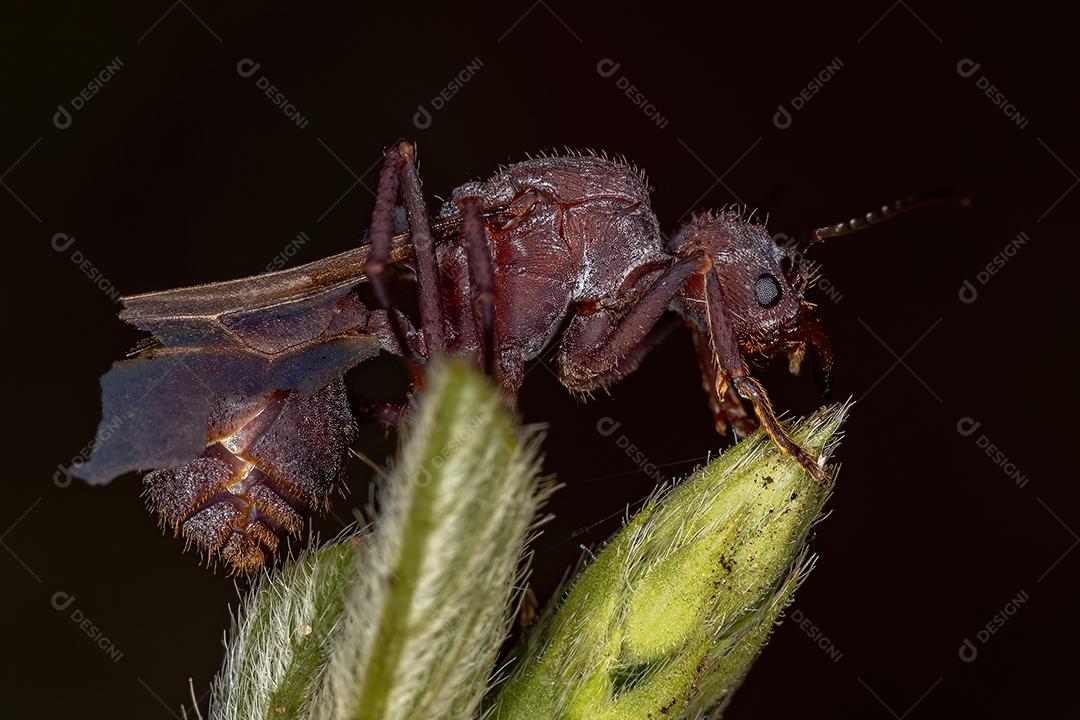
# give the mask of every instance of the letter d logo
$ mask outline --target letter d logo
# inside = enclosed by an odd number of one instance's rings
[[[74,603],[75,597],[63,591],[58,591],[51,597],[51,603],[54,608],[59,611],[64,611]]]
[[[57,106],[57,110],[52,119],[54,126],[61,130],[65,130],[71,126],[72,122],[72,117],[69,111],[61,104]]]
[[[774,115],[772,120],[775,127],[781,130],[786,130],[792,125],[792,116],[784,105],[781,104],[777,106],[777,111]]]
[[[236,68],[238,75],[244,78],[250,78],[261,66],[261,64],[249,58],[242,58],[237,64]]]

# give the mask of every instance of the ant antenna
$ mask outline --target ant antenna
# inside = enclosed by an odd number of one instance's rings
[[[811,246],[823,242],[826,238],[847,235],[893,218],[905,213],[932,205],[948,203],[966,207],[972,205],[972,198],[968,195],[949,190],[935,190],[914,195],[910,195],[874,210],[840,223],[819,228],[810,233],[807,245]]]

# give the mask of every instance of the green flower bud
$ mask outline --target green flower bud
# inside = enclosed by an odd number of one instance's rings
[[[582,573],[554,614],[525,645],[529,650],[495,698],[491,716],[502,719],[549,718],[692,718],[719,713],[741,682],[808,567],[804,545],[811,526],[820,513],[831,487],[817,483],[759,431],[678,485],[653,497]],[[824,461],[832,452],[847,406],[825,409],[792,427],[794,440]]]
[[[352,537],[286,563],[280,572],[263,578],[245,602],[229,645],[225,667],[215,682],[210,714],[213,720],[327,718],[473,718],[488,688],[498,651],[508,632],[515,591],[522,581],[521,558],[537,509],[551,488],[538,478],[537,432],[520,430],[505,410],[498,392],[484,376],[462,363],[448,361],[430,368],[426,387],[394,466],[385,482],[385,502],[374,533],[367,538]]]
[[[472,718],[485,694],[499,648],[508,632],[514,589],[520,577],[519,567],[530,526],[546,489],[538,480],[536,433],[521,433],[504,408],[498,392],[487,379],[460,361],[447,361],[430,369],[419,409],[384,488],[387,496],[376,530],[360,556],[356,580],[347,596],[340,630],[333,639],[323,686],[311,716],[323,720],[374,720],[386,718]]]
[[[310,701],[312,688],[317,688],[319,670],[325,659],[327,638],[341,615],[345,591],[355,579],[357,549],[363,541],[363,537],[351,535],[316,551],[303,554],[272,575],[264,575],[243,604],[231,633],[224,669],[214,682],[210,710],[210,720],[250,720],[254,718],[301,718]]]

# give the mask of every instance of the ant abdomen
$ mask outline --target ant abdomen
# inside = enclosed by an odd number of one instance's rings
[[[224,396],[215,403],[209,419],[206,451],[199,457],[178,467],[153,471],[145,476],[146,493],[161,522],[211,557],[219,556],[235,573],[251,573],[273,558],[282,538],[300,535],[308,513],[324,508],[341,468],[354,425],[341,378],[306,396],[296,391],[275,391],[259,397]]]

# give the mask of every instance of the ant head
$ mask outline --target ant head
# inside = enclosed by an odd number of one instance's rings
[[[797,373],[808,347],[813,348],[818,355],[826,386],[833,359],[827,338],[812,313],[814,306],[803,298],[812,281],[813,269],[804,259],[801,243],[778,243],[755,218],[735,209],[700,214],[678,231],[669,244],[669,250],[679,257],[687,257],[703,252],[709,257],[719,280],[720,291],[744,355],[786,353],[792,373]],[[704,290],[700,282],[690,282],[684,294],[684,310],[693,318],[704,305]]]
[[[813,282],[815,267],[804,261],[806,251],[829,238],[851,234],[910,211],[936,204],[971,205],[972,199],[965,194],[946,190],[936,190],[904,198],[843,222],[819,228],[778,244],[754,218],[734,209],[697,216],[673,237],[667,249],[678,257],[688,257],[703,252],[711,259],[720,283],[723,300],[731,314],[731,321],[744,354],[787,352],[792,373],[796,373],[809,346],[818,354],[826,391],[832,363],[832,355],[828,340],[812,312],[815,305],[804,300],[804,293]],[[705,298],[703,286],[699,280],[690,282],[684,292],[684,313],[696,323],[701,324],[700,309]]]
[[[772,333],[798,316],[803,305],[803,297],[810,275],[803,269],[799,253],[790,253],[776,243],[763,226],[735,208],[697,215],[672,238],[668,248],[677,256],[684,257],[703,252],[710,258],[720,281],[721,292],[740,341],[752,341],[755,337]]]

